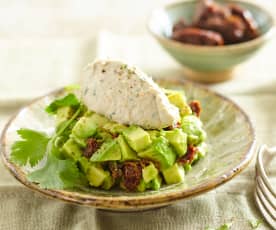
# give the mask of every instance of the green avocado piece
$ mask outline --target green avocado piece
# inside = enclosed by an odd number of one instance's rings
[[[94,113],[94,112],[90,110],[87,110],[85,111],[83,116],[88,117],[92,116]]]
[[[81,157],[83,152],[82,153],[82,149],[79,146],[73,139],[69,138],[64,144],[62,147],[62,150],[64,154],[65,152],[65,156],[74,159],[72,160],[77,160]]]
[[[83,138],[87,138],[94,135],[95,134],[97,129],[97,125],[96,124],[92,118],[93,114],[91,117],[81,117],[77,122],[73,128],[72,131],[72,135],[81,139]]]
[[[186,172],[190,171],[192,168],[191,164],[185,163],[187,164],[183,164],[185,165],[183,166],[185,171]]]
[[[96,113],[95,113],[91,115],[90,120],[99,127],[101,127],[102,128],[105,124],[110,122],[110,120],[104,116]]]
[[[147,148],[151,143],[150,135],[146,131],[139,127],[135,126],[130,126],[130,127],[123,131],[123,135],[130,146],[131,148],[137,152],[138,152]]]
[[[206,138],[206,133],[203,129],[201,120],[197,117],[193,115],[183,116],[181,126],[183,131],[188,135],[188,144],[198,145],[203,142]]]
[[[179,157],[184,156],[187,150],[187,134],[185,133],[180,129],[172,129],[174,130],[164,131],[163,132],[164,136],[168,139],[169,142],[173,147],[175,151],[178,155]]]
[[[122,156],[122,161],[131,160],[137,160],[138,158],[137,159],[137,154],[129,147],[124,138],[122,135],[119,135],[117,139],[118,142],[121,150]]]
[[[94,153],[90,159],[91,162],[99,162],[112,161],[121,160],[121,150],[119,145],[116,139],[115,140],[111,140],[103,143],[101,147]]]
[[[181,116],[189,115],[192,114],[192,111],[189,105],[187,104],[185,94],[183,91],[175,90],[167,90],[167,96],[170,102],[171,103],[177,107],[178,107],[180,112]]]
[[[85,139],[83,138],[79,138],[81,137],[76,136],[73,134],[71,134],[70,137],[72,139],[80,146],[84,148],[85,148],[87,144]]]
[[[60,107],[57,111],[56,115],[57,115],[56,119],[56,123],[59,124],[62,122],[67,120],[71,118],[71,117],[74,113],[74,110],[69,106],[65,106],[67,107]]]
[[[80,157],[78,160],[78,162],[79,168],[80,168],[82,172],[86,174],[91,164],[88,159],[84,157]]]
[[[113,138],[111,134],[103,130],[99,129],[98,131],[97,129],[97,132],[95,136],[97,139],[102,139],[104,142],[109,140],[113,140]]]
[[[152,180],[148,183],[145,182],[143,178],[141,180],[137,188],[137,191],[140,192],[144,192],[146,189],[159,190],[162,184],[162,179],[159,175],[157,176]]]
[[[121,134],[126,128],[127,130],[127,126],[125,126],[125,125],[113,122],[109,122],[103,125],[103,129],[108,131],[109,132],[113,134]]]
[[[138,186],[137,187],[137,191],[139,192],[143,192],[147,189],[147,185],[143,179],[142,178]]]
[[[151,146],[147,149],[143,151],[138,153],[138,155],[140,158],[144,158],[152,160],[157,162],[160,164],[161,170],[163,170],[173,165],[176,159],[176,155],[170,147],[169,144],[168,140],[165,137],[161,136],[153,140],[153,141]]]
[[[98,187],[103,184],[103,183],[107,176],[108,178],[108,173],[103,170],[100,166],[92,165],[90,165],[87,171],[86,175],[90,185],[96,187]]]
[[[162,184],[162,179],[159,175],[150,182],[151,186],[152,189],[157,191],[158,190],[159,190]]]
[[[113,178],[112,177],[109,172],[105,172],[107,173],[107,177],[105,178],[101,187],[106,190],[112,189],[111,188],[114,184],[115,182]]]
[[[166,183],[169,184],[174,184],[179,183],[184,181],[185,173],[184,168],[176,163],[173,166],[163,171],[162,172]]]
[[[147,130],[148,134],[149,133],[151,141],[152,140],[153,140],[160,136],[160,131],[154,130]]]
[[[205,156],[208,149],[207,150],[208,147],[206,143],[201,143],[201,144],[197,146],[197,152],[199,159],[203,158]]]
[[[145,183],[149,183],[152,180],[158,176],[158,171],[155,166],[152,163],[150,164],[144,168],[142,170],[142,175],[145,182]]]

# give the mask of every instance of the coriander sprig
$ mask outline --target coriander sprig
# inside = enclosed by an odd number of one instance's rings
[[[36,166],[45,156],[47,158],[44,166],[31,172],[27,176],[30,181],[38,183],[42,188],[51,189],[63,189],[81,186],[87,183],[87,181],[80,171],[76,163],[70,159],[60,159],[60,150],[54,144],[57,139],[63,135],[66,130],[77,118],[80,114],[83,108],[83,106],[73,94],[69,94],[61,99],[56,100],[46,107],[46,111],[51,114],[55,114],[58,108],[66,106],[73,106],[76,110],[69,120],[65,121],[53,136],[49,137],[44,133],[29,129],[19,129],[17,132],[22,139],[17,141],[12,145],[11,152],[11,160],[15,163],[22,166],[29,164],[32,167]]]

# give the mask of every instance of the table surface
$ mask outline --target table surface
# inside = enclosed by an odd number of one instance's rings
[[[141,1],[113,0],[98,1],[84,0],[80,1],[66,0],[57,1],[51,0],[40,2],[32,0],[22,1],[0,1],[0,131],[7,119],[29,100],[61,86],[79,81],[84,65],[96,57],[117,57],[126,59],[136,64],[155,77],[184,78],[182,68],[163,51],[147,33],[144,26],[150,11],[154,8],[168,2],[164,0]],[[254,181],[254,160],[246,170],[226,184],[212,191],[197,197],[179,202],[169,207],[150,211],[135,213],[117,213],[102,211],[87,207],[81,207],[45,198],[41,195],[30,191],[17,182],[8,172],[0,160],[0,229],[129,229],[203,229],[208,226],[217,227],[224,223],[233,222],[232,229],[252,229],[249,224],[250,220],[262,219],[253,199]],[[276,145],[276,124],[274,120],[276,116],[276,68],[275,64],[276,46],[275,38],[259,54],[235,70],[235,78],[228,82],[207,86],[229,97],[241,106],[249,115],[256,129],[257,139],[257,145],[264,143],[270,146]],[[273,162],[272,169],[268,172],[276,185],[276,162]],[[276,2],[272,0],[267,0],[264,5],[270,10],[276,9]],[[266,224],[262,223],[259,229],[270,229]],[[265,2],[258,0],[259,5]]]

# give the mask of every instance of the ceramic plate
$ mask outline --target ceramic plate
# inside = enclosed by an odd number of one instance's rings
[[[252,125],[248,117],[235,103],[224,97],[209,90],[188,82],[169,82],[161,81],[159,85],[169,88],[173,88],[184,89],[188,98],[200,100],[202,104],[203,110],[201,117],[204,123],[204,127],[207,132],[208,136],[207,142],[209,146],[209,151],[205,158],[199,161],[187,175],[184,183],[162,187],[160,191],[148,191],[141,193],[129,193],[117,190],[107,191],[91,188],[86,191],[52,190],[41,189],[37,184],[27,181],[26,174],[29,170],[28,168],[15,166],[10,160],[10,148],[12,144],[17,138],[16,130],[23,127],[43,131],[51,134],[54,129],[54,118],[47,115],[44,111],[45,106],[55,98],[64,94],[63,89],[56,91],[36,100],[21,110],[14,116],[10,120],[5,127],[1,137],[2,153],[4,163],[16,179],[29,188],[51,197],[77,204],[90,206],[102,209],[106,209],[120,211],[134,211],[159,207],[167,205],[182,199],[188,198],[208,191],[228,181],[244,169],[249,163],[253,156],[253,145],[255,142],[255,137]]]

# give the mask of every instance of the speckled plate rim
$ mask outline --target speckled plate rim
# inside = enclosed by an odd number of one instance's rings
[[[241,3],[245,3],[250,5],[266,13],[269,17],[273,25],[264,33],[260,36],[254,39],[249,41],[236,44],[221,46],[212,47],[212,51],[215,52],[223,54],[228,51],[235,52],[239,53],[251,47],[257,46],[262,43],[266,41],[270,40],[270,38],[276,34],[276,22],[272,15],[266,9],[246,0],[231,0],[231,2]],[[167,9],[172,8],[178,5],[189,2],[193,2],[196,0],[184,0],[179,1],[167,4],[152,11],[147,21],[147,29],[152,36],[156,39],[165,43],[170,46],[173,46],[178,49],[193,52],[197,52],[202,55],[206,54],[207,56],[210,52],[210,47],[206,46],[201,46],[189,44],[185,44],[165,37],[158,34],[152,31],[150,24],[152,20],[154,13],[159,11],[163,11]]]
[[[175,85],[180,86],[185,84],[189,84],[193,87],[197,87],[206,92],[225,101],[233,106],[235,110],[239,112],[245,119],[245,120],[249,126],[250,136],[250,141],[245,152],[243,157],[237,165],[237,166],[225,172],[221,173],[221,175],[192,189],[186,188],[180,191],[175,191],[158,193],[142,196],[124,196],[108,197],[99,195],[95,195],[87,193],[85,194],[72,191],[59,190],[43,189],[36,184],[28,181],[22,169],[10,161],[6,147],[6,132],[12,123],[24,108],[25,109],[45,97],[63,92],[63,88],[49,93],[34,100],[24,107],[19,110],[16,114],[12,116],[5,126],[0,139],[2,157],[4,164],[14,177],[21,183],[32,190],[43,194],[50,198],[54,198],[79,205],[91,206],[96,208],[123,211],[132,211],[164,206],[182,199],[192,197],[208,191],[228,181],[245,169],[254,157],[254,148],[256,140],[255,132],[252,124],[247,114],[235,103],[231,100],[198,84],[183,80],[172,81],[170,80],[162,80],[157,83]]]

